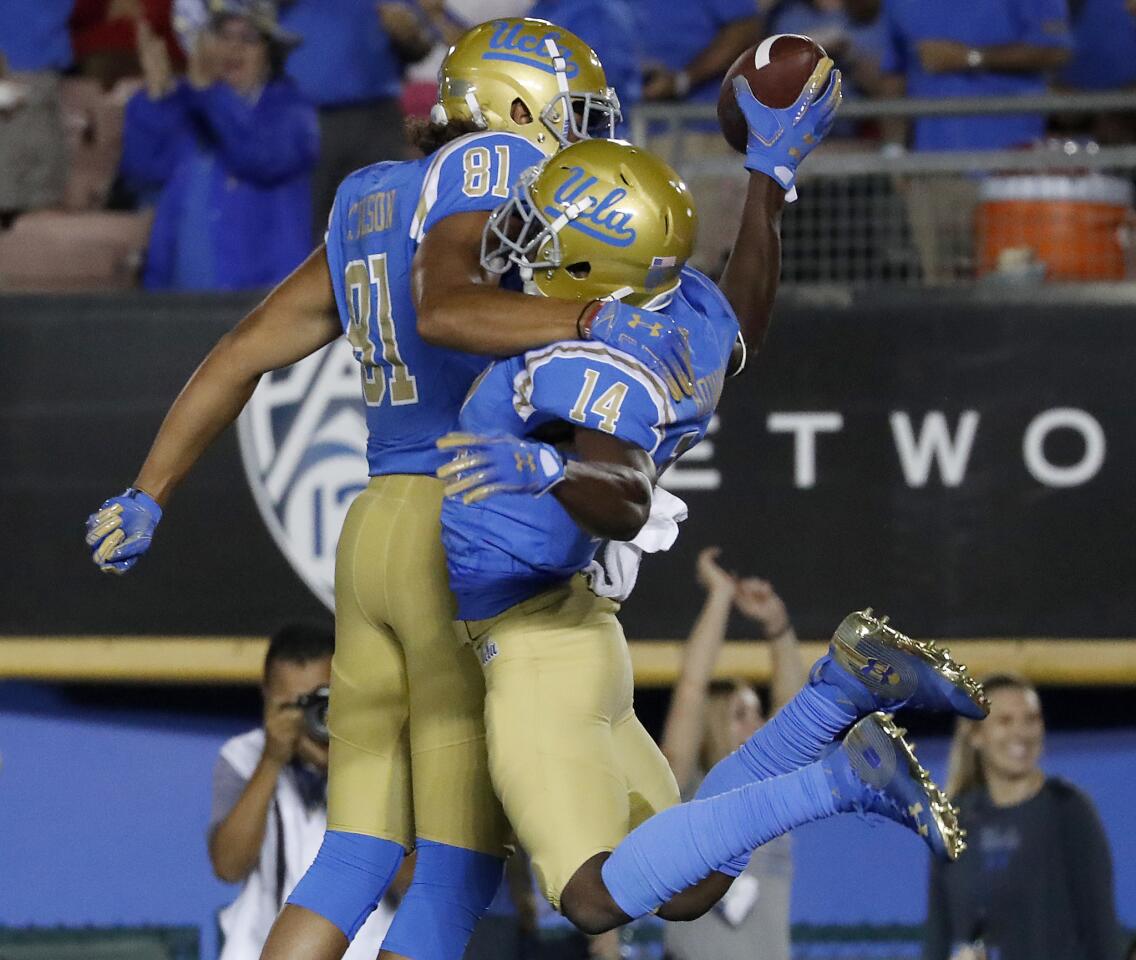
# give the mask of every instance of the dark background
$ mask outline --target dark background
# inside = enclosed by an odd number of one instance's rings
[[[694,466],[719,470],[723,485],[715,492],[680,490],[692,510],[675,551],[649,560],[623,620],[630,638],[682,637],[701,599],[691,577],[699,547],[719,542],[727,567],[771,578],[786,600],[804,637],[825,637],[848,609],[873,604],[912,632],[934,636],[1136,636],[1136,570],[1131,361],[1136,357],[1136,331],[1129,308],[1083,296],[1009,299],[1003,289],[996,303],[977,295],[833,298],[832,302],[785,299],[768,342],[745,375],[727,384],[712,459]],[[264,634],[285,619],[324,611],[274,546],[255,508],[231,432],[208,454],[171,504],[151,552],[128,578],[106,578],[91,565],[81,538],[86,515],[132,480],[166,408],[212,342],[244,312],[248,299],[119,295],[102,297],[0,297],[0,554],[3,566],[0,634]],[[1036,481],[1024,466],[1021,438],[1033,417],[1056,406],[1082,408],[1099,420],[1108,441],[1104,466],[1083,486],[1053,490]],[[908,488],[887,417],[906,410],[917,430],[927,412],[940,409],[954,430],[961,412],[972,408],[981,418],[965,478],[958,487],[944,488],[936,468],[925,488]],[[793,438],[766,429],[770,412],[840,411],[844,430],[817,437],[817,485],[804,491],[793,486]],[[1053,463],[1077,462],[1084,447],[1075,432],[1058,430],[1044,448]]]

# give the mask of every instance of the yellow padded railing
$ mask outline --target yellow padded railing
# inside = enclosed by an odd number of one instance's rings
[[[253,683],[259,681],[266,640],[256,636],[56,636],[40,637],[0,636],[0,678],[68,682],[209,683],[232,684]],[[941,640],[977,676],[1006,670],[1021,673],[1040,685],[1136,685],[1136,639],[1076,639],[1025,638]],[[666,688],[675,682],[681,662],[681,641],[634,641],[630,644],[637,686]],[[731,641],[725,647],[716,668],[716,676],[745,678],[759,683],[769,680],[770,652],[763,642]],[[823,642],[803,642],[803,655],[811,662],[825,650]]]

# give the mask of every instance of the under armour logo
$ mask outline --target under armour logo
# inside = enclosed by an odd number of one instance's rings
[[[526,454],[518,453],[514,453],[517,473],[524,473],[527,467],[528,471],[536,472],[536,463],[531,453]]]
[[[649,327],[650,336],[655,337],[660,336],[664,325],[660,322],[649,322],[642,320],[640,314],[634,314],[633,318],[628,322],[628,327],[633,329],[644,325]]]
[[[876,682],[894,686],[900,682],[900,678],[891,665],[878,660],[873,659],[868,662],[861,672]]]

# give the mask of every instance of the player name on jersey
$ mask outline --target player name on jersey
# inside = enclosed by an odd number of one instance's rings
[[[390,228],[394,221],[394,208],[397,191],[393,189],[373,192],[353,202],[349,206],[346,221],[347,240],[355,241],[374,233],[382,232]]]

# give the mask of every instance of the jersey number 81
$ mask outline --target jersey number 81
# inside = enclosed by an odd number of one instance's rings
[[[417,379],[409,371],[399,352],[396,330],[391,310],[386,254],[381,253],[348,263],[345,270],[345,284],[349,321],[347,337],[361,366],[362,387],[366,403],[371,406],[380,406],[386,396],[389,370],[390,401],[393,406],[418,403]],[[381,349],[382,366],[376,360],[376,348]],[[377,325],[373,330],[371,322],[373,313],[377,315]]]
[[[492,196],[506,198],[509,194],[509,153],[506,147],[500,144],[493,147],[497,157],[496,178],[492,178],[492,163],[488,148],[479,146],[468,149],[463,156],[463,170],[464,174],[463,193],[472,198],[482,197],[489,193],[492,180]]]

